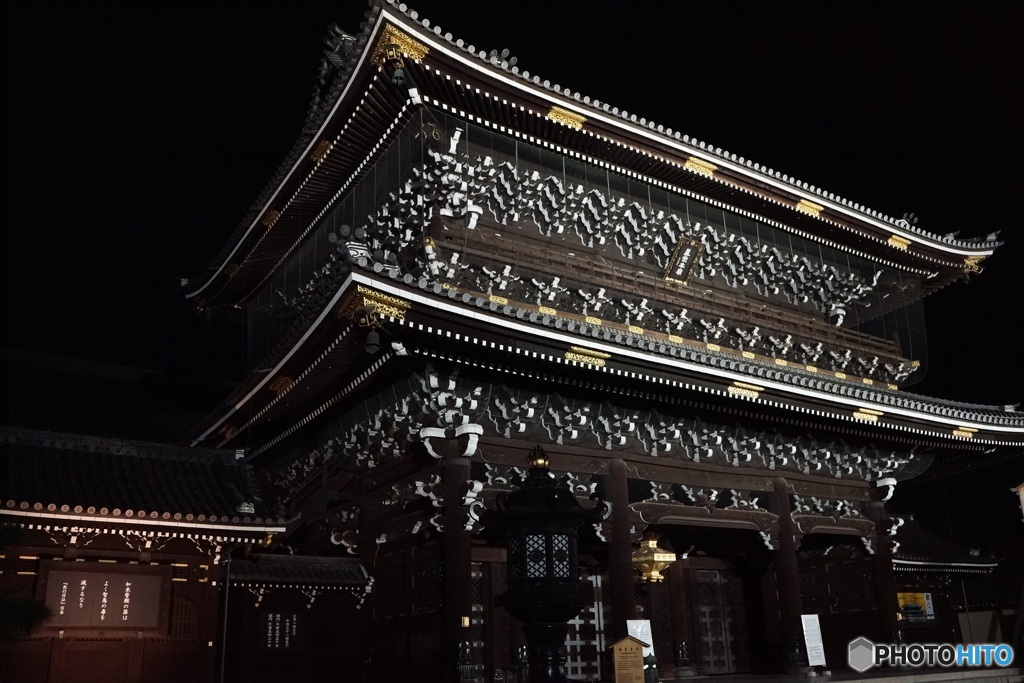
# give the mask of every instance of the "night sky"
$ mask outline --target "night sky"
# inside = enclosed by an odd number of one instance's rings
[[[998,229],[1007,242],[969,284],[957,283],[927,300],[931,368],[915,392],[1000,405],[1024,399],[1019,333],[1024,289],[1024,181],[1021,125],[1024,120],[1024,4],[1018,2],[873,4],[685,2],[635,3],[523,2],[445,2],[412,3],[421,15],[481,49],[509,48],[521,68],[893,216],[914,211],[929,232],[981,236]],[[7,344],[11,347],[223,378],[240,378],[246,351],[240,328],[196,316],[185,302],[177,280],[202,273],[298,137],[317,76],[325,30],[332,20],[355,33],[365,7],[362,2],[62,3],[8,2],[7,146],[8,150]]]

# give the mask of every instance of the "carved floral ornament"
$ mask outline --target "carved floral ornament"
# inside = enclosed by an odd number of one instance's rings
[[[368,326],[377,323],[379,314],[400,320],[404,320],[406,312],[411,306],[409,302],[401,298],[390,295],[362,285],[357,285],[355,293],[347,298],[338,311],[339,316],[356,322],[362,326]]]
[[[892,235],[887,242],[889,245],[899,250],[906,251],[911,244],[911,240],[896,235]]]
[[[321,162],[327,155],[333,147],[333,143],[329,140],[324,139],[320,141],[317,146],[310,155],[311,160],[317,163]]]
[[[979,264],[987,257],[983,255],[971,256],[964,259],[965,271],[970,274],[981,274],[984,270]]]
[[[389,47],[396,46],[403,55],[415,61],[420,61],[429,53],[429,47],[416,40],[390,24],[385,24],[371,56],[372,62],[379,67],[386,61]]]
[[[702,176],[712,178],[718,167],[714,164],[705,160],[695,157],[689,157],[684,164],[684,168]]]
[[[823,206],[807,200],[801,199],[794,207],[796,211],[809,215],[816,218],[820,218]]]
[[[609,201],[604,195],[565,185],[560,178],[520,177],[514,167],[484,158],[472,160],[434,150],[430,162],[414,171],[404,186],[350,241],[338,241],[336,258],[392,276],[453,292],[482,291],[490,302],[502,306],[528,302],[540,306],[544,315],[567,313],[583,316],[589,325],[620,324],[640,335],[648,330],[668,335],[670,341],[689,339],[814,366],[823,370],[869,376],[890,384],[906,378],[913,370],[905,360],[883,357],[853,357],[851,351],[745,324],[593,285],[575,284],[558,274],[529,272],[521,264],[496,266],[470,262],[465,255],[431,239],[421,240],[421,226],[431,222],[435,208],[420,201],[424,193],[438,196],[441,217],[446,220],[465,220],[469,231],[484,210],[489,210],[500,225],[527,219],[539,226],[542,236],[577,234],[582,246],[617,247],[626,258],[639,259],[672,280],[683,278],[722,279],[728,286],[753,286],[766,296],[780,295],[793,302],[812,302],[834,322],[841,325],[848,306],[876,288],[880,270],[870,283],[827,264],[816,264],[796,254],[787,254],[774,247],[758,247],[745,237],[687,222],[679,216],[654,214],[642,206]],[[329,264],[289,302],[306,311],[330,289],[325,280],[339,277],[339,269]],[[403,306],[379,296],[372,304],[399,318]],[[372,254],[383,254],[380,262]]]
[[[582,130],[586,117],[564,108],[553,105],[549,111],[546,118],[557,123],[559,123],[575,130]]]
[[[706,422],[698,418],[675,416],[652,410],[639,410],[530,390],[464,381],[458,374],[431,370],[422,375],[415,375],[372,396],[320,432],[315,449],[296,448],[275,476],[277,485],[286,490],[303,482],[326,464],[339,458],[359,468],[373,468],[411,453],[410,448],[424,448],[440,457],[446,453],[470,458],[482,448],[481,440],[487,436],[604,450],[618,450],[638,455],[773,471],[791,471],[843,479],[878,481],[901,469],[915,454],[786,435]]]
[[[565,359],[570,361],[577,362],[597,367],[604,367],[611,354],[606,353],[580,346],[573,345],[569,350],[565,352]]]

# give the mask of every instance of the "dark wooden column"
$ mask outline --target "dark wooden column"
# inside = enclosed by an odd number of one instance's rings
[[[651,623],[651,637],[657,664],[660,680],[674,675],[673,650],[673,633],[671,612],[672,600],[671,589],[668,582],[666,569],[665,579],[660,582],[651,582],[644,585],[645,590],[644,601],[644,615]]]
[[[784,665],[787,671],[798,671],[807,667],[806,651],[803,640],[801,617],[802,608],[796,551],[798,543],[796,537],[796,527],[793,521],[788,484],[784,478],[778,476],[774,481],[774,492],[778,510],[778,537],[775,552],[776,580],[780,611],[780,621],[784,651]]]
[[[690,610],[687,580],[687,571],[678,559],[668,570],[667,580],[671,611],[673,650],[671,654],[675,670],[675,679],[696,675],[692,663],[694,644],[692,638],[692,617]]]
[[[636,618],[635,575],[632,565],[632,550],[630,530],[631,516],[629,508],[626,466],[621,459],[612,460],[609,466],[610,480],[610,498],[612,505],[610,525],[608,566],[611,596],[611,619],[606,624],[607,642],[614,643],[628,635],[626,621]]]
[[[65,680],[65,660],[67,640],[63,636],[50,640],[51,644],[49,668],[49,678],[46,680],[55,681],[61,681]]]
[[[129,683],[143,683],[143,665],[145,642],[142,638],[128,639],[127,645],[128,657],[126,681]],[[196,662],[197,668],[200,663]]]
[[[470,459],[463,456],[456,440],[451,440],[446,445],[442,471],[442,479],[445,489],[443,515],[444,519],[443,548],[444,574],[444,598],[442,632],[443,657],[453,668],[453,679],[458,680],[458,667],[465,667],[471,664],[470,638],[471,630],[463,621],[472,619],[471,534],[465,530],[466,511],[462,504],[462,495],[469,477]]]
[[[873,566],[874,582],[879,612],[880,625],[883,636],[890,642],[902,642],[902,634],[895,576],[892,557],[892,540],[888,533],[888,521],[882,501],[873,501],[869,505],[868,511],[869,517],[875,524]]]

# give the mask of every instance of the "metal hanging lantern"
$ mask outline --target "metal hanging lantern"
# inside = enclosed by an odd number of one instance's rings
[[[498,496],[496,516],[506,532],[508,547],[508,590],[503,596],[503,604],[509,613],[522,622],[528,645],[530,682],[565,681],[563,652],[568,622],[592,601],[591,589],[579,580],[577,548],[577,532],[584,523],[600,519],[605,505],[600,504],[589,510],[582,507],[569,489],[561,485],[550,472],[548,457],[539,445],[529,454],[530,470],[521,488]]]
[[[664,581],[663,572],[677,559],[675,553],[670,552],[658,546],[659,537],[655,532],[647,531],[640,542],[640,548],[632,553],[632,564],[641,576],[642,581],[655,583]]]

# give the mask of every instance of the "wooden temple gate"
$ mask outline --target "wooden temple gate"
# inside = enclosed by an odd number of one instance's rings
[[[710,673],[795,670],[805,666],[800,615],[817,606],[827,641],[838,642],[853,610],[843,596],[852,571],[838,562],[811,574],[821,538],[858,549],[859,567],[870,567],[873,612],[856,623],[869,638],[888,639],[898,635],[896,590],[884,503],[899,479],[917,475],[935,454],[1007,446],[1024,433],[1020,418],[898,393],[921,365],[912,357],[914,326],[885,327],[925,295],[972,272],[997,246],[992,240],[967,243],[932,235],[609,107],[511,70],[495,53],[484,59],[391,1],[372,8],[358,38],[333,30],[305,133],[269,190],[202,279],[187,286],[198,311],[246,312],[253,374],[195,433],[193,444],[242,447],[292,513],[330,526],[329,541],[307,537],[302,552],[355,554],[375,581],[367,610],[370,679],[445,680],[454,670],[487,681],[516,668],[523,636],[501,607],[504,542],[484,521],[498,494],[522,485],[527,452],[541,444],[562,484],[583,501],[596,492],[611,504],[611,516],[581,537],[580,557],[595,600],[572,624],[568,668],[574,678],[601,677],[604,648],[626,635],[626,619],[649,618],[663,676],[678,667]],[[679,560],[665,585],[638,588],[630,557],[637,539],[650,527],[669,537]]]

